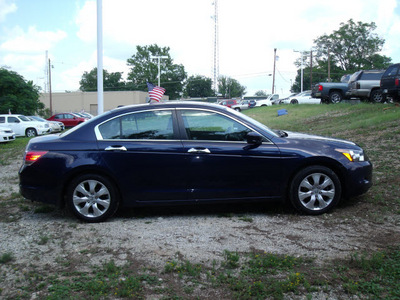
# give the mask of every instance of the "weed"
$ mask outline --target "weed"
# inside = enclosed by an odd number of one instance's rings
[[[42,205],[40,206],[36,208],[35,207],[34,213],[50,213],[54,211],[55,209],[55,207],[54,206],[46,205]]]
[[[39,240],[37,242],[38,245],[43,245],[47,244],[48,240],[49,242],[49,238],[50,237],[41,235],[39,238]]]
[[[0,264],[4,264],[9,262],[13,260],[14,258],[12,253],[11,252],[7,252],[3,254],[0,257]]]

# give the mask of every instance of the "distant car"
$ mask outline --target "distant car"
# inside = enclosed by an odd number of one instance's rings
[[[57,121],[62,122],[65,126],[66,127],[73,127],[88,120],[88,118],[85,118],[77,115],[73,113],[59,113],[57,114],[56,114],[47,119],[47,120],[52,121]]]
[[[256,103],[256,100],[241,100],[245,103],[248,103],[249,104],[249,108],[251,108],[255,107]]]
[[[31,137],[39,135],[43,135],[50,132],[50,124],[36,121],[33,121],[27,117],[23,115],[13,114],[2,114],[0,117],[0,125],[4,125],[12,129],[16,136],[24,136]]]
[[[235,110],[241,112],[239,111],[245,110],[250,108],[250,106],[249,102],[248,102],[244,100],[240,100],[238,104],[234,105],[231,106],[231,108]]]
[[[371,102],[378,103],[382,102],[382,93],[380,88],[380,84],[381,78],[385,70],[363,70],[355,72],[350,78],[348,91],[346,93],[347,98],[353,98],[351,97],[359,98],[362,100],[368,100]]]
[[[380,81],[380,87],[382,94],[382,101],[386,101],[388,97],[390,97],[396,102],[400,102],[400,82],[399,84],[400,76],[400,63],[398,63],[388,67],[382,76],[382,77]]]
[[[62,124],[64,123],[53,121],[49,121],[40,117],[36,116],[28,116],[31,120],[41,122],[48,123],[50,128],[50,133],[53,133],[60,132],[63,130],[61,126],[60,127],[60,123]]]
[[[226,106],[231,108],[233,106],[231,105],[236,105],[237,103],[238,102],[234,99],[225,99],[227,100],[222,100],[218,103],[221,105]]]
[[[5,142],[7,142],[15,140],[15,134],[11,128],[3,126],[0,126],[0,143]]]
[[[113,215],[118,207],[127,207],[186,204],[204,204],[261,201],[283,200],[287,198],[299,212],[315,215],[331,211],[340,200],[365,193],[372,186],[372,165],[362,148],[349,141],[290,132],[275,131],[243,114],[221,105],[188,101],[171,101],[166,103],[130,105],[108,111],[59,135],[50,135],[31,139],[25,150],[23,164],[19,171],[20,191],[25,198],[50,204],[67,205],[78,218],[90,222],[101,222]]]
[[[284,104],[319,104],[321,103],[321,99],[317,98],[313,98],[311,95],[311,90],[309,91],[305,91],[296,95],[289,97],[285,99],[282,99],[281,103]]]
[[[79,113],[75,113],[77,114],[85,118],[86,118],[90,119],[94,117],[92,114],[85,112],[81,112]]]
[[[255,107],[267,106],[271,106],[275,100],[279,99],[279,94],[271,94],[265,99],[263,99],[257,100]]]

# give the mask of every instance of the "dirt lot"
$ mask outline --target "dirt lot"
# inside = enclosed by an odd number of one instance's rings
[[[369,194],[342,203],[331,213],[315,217],[298,215],[279,204],[236,206],[162,208],[153,210],[143,209],[120,212],[107,222],[98,224],[84,224],[63,210],[46,211],[41,204],[22,200],[18,194],[18,182],[17,173],[21,161],[16,161],[10,165],[1,166],[0,179],[2,185],[0,196],[12,203],[2,206],[0,214],[0,254],[11,252],[14,258],[12,265],[3,265],[0,280],[2,291],[0,297],[12,294],[16,280],[23,273],[38,268],[50,272],[62,272],[66,269],[89,270],[91,266],[101,264],[112,259],[119,265],[134,260],[146,265],[161,269],[167,262],[179,256],[192,262],[211,265],[213,260],[221,261],[224,250],[243,252],[258,250],[279,254],[285,254],[315,258],[315,264],[337,258],[345,258],[355,252],[380,250],[400,242],[400,229],[398,215],[378,216],[371,212],[371,206],[365,201]]]

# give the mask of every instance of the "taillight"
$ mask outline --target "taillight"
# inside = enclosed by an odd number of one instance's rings
[[[396,78],[395,81],[395,85],[398,86],[399,86],[399,78]]]
[[[29,151],[25,153],[25,165],[31,165],[45,155],[48,151]]]
[[[318,86],[318,91],[322,91],[323,90],[323,86],[321,85]]]

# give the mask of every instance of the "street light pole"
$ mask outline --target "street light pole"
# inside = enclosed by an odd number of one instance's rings
[[[160,63],[161,59],[166,59],[169,57],[167,56],[163,56],[159,55],[157,56],[151,56],[152,59],[157,59],[158,61],[158,86],[160,86]]]
[[[51,79],[51,62],[49,57],[48,62],[48,71],[49,79],[48,77],[49,85],[49,101],[50,111],[50,115],[53,115],[52,100],[52,96]]]

